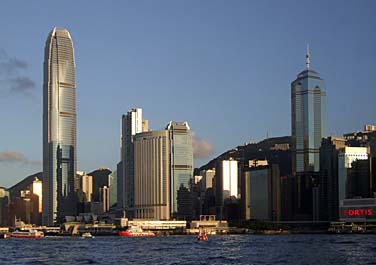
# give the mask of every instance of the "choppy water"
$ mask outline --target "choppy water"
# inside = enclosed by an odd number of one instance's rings
[[[115,237],[77,238],[12,239],[0,240],[0,264],[323,264],[376,264],[376,235],[235,235],[233,236],[211,236],[208,241],[197,242],[195,236],[177,236],[142,238]]]

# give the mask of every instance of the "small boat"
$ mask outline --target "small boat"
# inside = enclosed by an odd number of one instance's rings
[[[0,236],[1,239],[5,239],[10,238],[10,234],[6,233],[2,234]]]
[[[43,232],[32,229],[28,230],[18,230],[13,232],[9,234],[11,238],[39,238],[44,237],[44,233]]]
[[[207,230],[201,229],[200,227],[199,232],[199,234],[197,238],[198,241],[208,241]]]
[[[143,231],[141,227],[137,226],[129,228],[125,231],[119,231],[118,235],[121,236],[133,236],[140,237],[138,236],[145,237],[150,236],[154,236],[156,235],[152,232],[148,231]]]

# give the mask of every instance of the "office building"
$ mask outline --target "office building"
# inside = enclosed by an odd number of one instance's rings
[[[43,209],[43,224],[50,225],[61,223],[65,215],[76,215],[75,189],[75,177],[77,165],[76,124],[76,84],[74,51],[72,39],[69,32],[65,29],[60,29],[54,28],[48,36],[45,47],[44,70],[43,101]]]
[[[297,219],[311,219],[313,206],[312,193],[312,188],[316,183],[319,173],[319,150],[322,138],[325,134],[325,98],[326,96],[324,80],[320,78],[319,74],[311,69],[310,54],[309,49],[307,49],[306,60],[306,69],[298,74],[297,78],[291,83],[291,113],[292,135],[292,173],[296,178],[296,184],[297,196],[296,205]]]
[[[238,161],[231,158],[227,160],[218,161],[217,166],[215,172],[216,172],[215,183],[215,195],[216,213],[217,217],[221,220],[225,218],[225,210],[224,208],[226,200],[230,201],[239,197],[238,184]]]
[[[110,197],[110,207],[114,206],[117,202],[117,170],[115,170],[109,175],[109,179]]]
[[[128,111],[127,114],[122,116],[121,146],[122,175],[118,178],[119,194],[118,194],[120,202],[122,208],[127,210],[128,217],[131,217],[132,213],[131,209],[133,208],[134,204],[134,189],[135,191],[134,182],[134,138],[136,134],[141,133],[148,130],[148,122],[142,119],[142,108],[135,108]]]
[[[330,136],[322,139],[322,144],[320,148],[320,165],[319,188],[319,194],[320,198],[319,209],[319,220],[325,220],[334,221],[338,220],[338,209],[339,205],[338,196],[338,161],[339,151],[345,148],[345,139],[341,137],[336,137]]]
[[[169,220],[171,211],[170,192],[171,188],[170,183],[170,171],[171,167],[170,162],[170,138],[168,130],[162,130],[158,131],[152,131],[136,134],[134,137],[134,177],[135,181],[134,186],[134,217],[140,219],[165,220]]]
[[[105,186],[99,188],[99,194],[100,198],[99,202],[101,202],[103,208],[102,209],[104,213],[109,211],[110,207],[110,191],[109,187]]]
[[[81,189],[85,196],[85,202],[90,202],[92,201],[93,191],[93,178],[91,175],[83,174],[81,178]]]
[[[281,187],[280,174],[278,165],[274,164],[269,166],[263,166],[253,167],[245,172],[245,192],[244,196],[246,201],[245,208],[245,219],[250,220],[248,219],[271,221],[281,221]]]
[[[41,215],[42,211],[42,195],[43,185],[41,180],[36,177],[31,186],[31,192],[37,196],[38,196],[38,211]]]
[[[348,174],[349,176],[349,169],[351,169],[353,162],[357,160],[368,160],[368,154],[369,150],[365,147],[345,147],[339,152],[338,159],[338,198],[339,202],[345,199],[349,189],[350,188]]]
[[[192,208],[191,201],[187,199],[190,195],[190,185],[193,178],[193,148],[191,135],[189,126],[187,122],[174,122],[170,121],[166,128],[169,132],[170,150],[170,184],[171,192],[170,190],[171,202],[171,217],[179,219],[186,219],[188,215],[185,209]],[[186,198],[179,201],[185,205],[178,205],[178,193],[181,189],[180,198]],[[179,213],[178,209],[182,209]]]

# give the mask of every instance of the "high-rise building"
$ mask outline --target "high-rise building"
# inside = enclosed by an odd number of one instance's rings
[[[109,180],[110,198],[110,207],[111,207],[116,204],[117,200],[117,179],[118,173],[117,175],[117,170],[114,170],[109,176]]]
[[[244,196],[246,201],[244,210],[245,214],[245,219],[250,219],[274,221],[281,221],[281,184],[279,166],[275,164],[268,166],[260,166],[252,167],[247,171],[245,173],[245,185],[246,187]]]
[[[310,62],[310,52],[307,48],[306,61],[306,69],[298,74],[297,78],[291,84],[291,110],[292,132],[292,173],[296,178],[297,199],[296,210],[301,216],[296,218],[311,218],[313,205],[312,195],[312,189],[319,174],[319,150],[322,138],[325,134],[325,98],[326,96],[324,80],[320,78],[319,74],[311,69]]]
[[[215,183],[215,191],[216,195],[215,199],[216,203],[216,213],[219,219],[223,220],[224,216],[224,209],[225,201],[234,198],[238,198],[239,193],[238,190],[238,161],[231,158],[228,160],[223,160],[218,162],[215,172],[216,172]]]
[[[90,202],[92,201],[93,189],[93,178],[91,175],[83,174],[81,178],[81,189],[84,194],[86,199],[85,200],[86,202]]]
[[[159,131],[152,131],[136,134],[134,138],[134,177],[135,181],[134,186],[135,187],[134,194],[134,217],[141,219],[168,220],[170,219],[171,206],[170,197],[170,149],[169,130],[161,130]]]
[[[179,213],[178,209],[185,209],[192,208],[191,205],[178,205],[178,194],[179,190],[183,190],[180,193],[180,198],[186,198],[190,196],[190,186],[193,176],[193,148],[191,135],[189,126],[187,122],[174,122],[170,121],[166,128],[169,132],[170,150],[170,161],[171,171],[170,175],[171,201],[171,216],[175,218],[182,219],[180,218],[186,219],[188,215],[187,212],[182,213],[182,211]],[[179,200],[180,204],[191,203],[191,200],[186,200],[182,199]]]
[[[41,213],[42,213],[42,193],[43,185],[41,180],[36,177],[31,186],[31,192],[34,194],[38,196],[38,212]]]
[[[75,190],[79,187],[75,187],[75,179],[77,159],[76,132],[76,91],[74,51],[72,39],[69,32],[65,29],[60,29],[54,28],[48,36],[45,47],[44,72],[43,99],[43,224],[48,225],[52,225],[61,222],[66,215],[76,215]]]
[[[321,145],[321,140],[325,133],[325,96],[326,96],[324,80],[320,78],[319,74],[311,69],[310,64],[310,54],[308,48],[306,58],[307,69],[298,74],[297,79],[293,81],[291,85],[292,129],[293,175],[306,172],[319,172],[319,149]]]
[[[367,160],[369,151],[367,147],[345,147],[339,152],[338,159],[338,201],[344,200],[349,192],[348,192],[350,187],[349,184],[349,179],[348,177],[349,173],[349,169],[351,169],[353,162],[357,160]]]
[[[104,186],[100,188],[99,189],[100,200],[99,200],[102,204],[102,208],[103,212],[108,212],[110,207],[110,197],[109,192],[110,194],[109,188],[106,186]]]
[[[122,172],[122,176],[118,178],[118,182],[120,194],[118,195],[120,200],[121,206],[122,208],[127,210],[127,214],[131,216],[131,210],[134,205],[134,162],[134,136],[137,134],[148,130],[148,122],[142,119],[142,108],[135,108],[128,111],[127,114],[122,116],[121,150]]]
[[[319,208],[319,216],[320,220],[325,220],[334,221],[338,220],[338,211],[339,207],[338,196],[338,159],[339,151],[345,147],[345,139],[341,137],[332,137],[322,138],[322,144],[320,148],[320,165],[319,188],[320,199]]]

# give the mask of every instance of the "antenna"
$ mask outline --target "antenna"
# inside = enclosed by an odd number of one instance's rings
[[[307,44],[306,59],[306,65],[308,71],[310,68],[310,53],[309,44]]]

